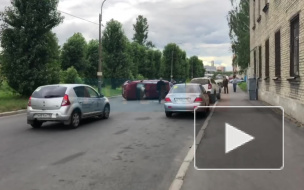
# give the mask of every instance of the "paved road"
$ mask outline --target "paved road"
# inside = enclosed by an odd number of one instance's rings
[[[142,189],[161,190],[168,189],[176,174],[184,158],[193,142],[193,114],[180,115],[171,119],[166,118],[163,110],[163,106],[153,101],[133,101],[127,102],[120,98],[111,99],[112,112],[109,120],[92,120],[83,122],[82,126],[75,130],[69,130],[60,124],[52,123],[38,130],[33,130],[26,123],[26,115],[19,115],[0,118],[0,189],[15,190],[25,189],[30,190],[80,190],[85,189],[108,190],[130,190]],[[197,131],[198,130],[205,119],[199,119]]]

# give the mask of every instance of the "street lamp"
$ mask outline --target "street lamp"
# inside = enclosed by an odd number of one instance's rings
[[[98,78],[98,90],[99,94],[101,94],[101,90],[102,76],[102,53],[101,36],[101,30],[102,14],[102,9],[104,4],[106,0],[105,0],[102,2],[101,9],[101,13],[99,15],[99,59],[98,70],[97,74]]]

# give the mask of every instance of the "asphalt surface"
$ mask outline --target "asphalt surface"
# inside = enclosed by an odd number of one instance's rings
[[[168,189],[174,178],[183,160],[193,143],[193,114],[184,114],[176,115],[169,119],[165,117],[163,105],[153,101],[125,101],[121,98],[112,98],[111,103],[111,114],[108,120],[93,119],[82,122],[81,127],[75,130],[70,130],[60,124],[54,123],[46,123],[43,128],[35,130],[26,124],[26,114],[4,117],[0,118],[0,189],[7,190],[90,190],[133,190],[142,189],[161,190]],[[205,119],[198,119],[197,126],[198,131]]]

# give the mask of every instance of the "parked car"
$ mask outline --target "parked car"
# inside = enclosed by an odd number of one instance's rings
[[[97,116],[101,118],[108,119],[110,114],[110,104],[108,98],[102,95],[99,95],[91,86],[80,84],[59,84],[57,85],[51,85],[38,87],[33,93],[29,99],[27,109],[27,123],[31,125],[34,128],[40,128],[44,122],[51,121],[61,122],[68,125],[72,128],[76,128],[79,126],[81,119],[91,117]]]
[[[157,99],[158,97],[157,89],[157,85],[156,85],[159,80],[144,80],[140,81],[139,80],[135,81],[127,81],[123,84],[122,89],[122,96],[127,100],[131,100],[150,99]],[[163,98],[167,95],[170,89],[169,82],[165,80],[162,80],[166,83],[165,84],[163,91]]]
[[[221,87],[216,83],[214,79],[211,79],[206,77],[203,77],[199,78],[193,78],[191,81],[191,83],[195,83],[200,84],[204,87],[209,95],[210,103],[215,103],[217,99],[220,99],[221,97]]]
[[[240,83],[245,81],[241,79],[237,79],[237,83]],[[234,82],[233,81],[233,79],[229,80],[230,83]]]
[[[194,84],[188,83],[190,84],[177,84],[172,87],[169,93],[165,98],[165,102],[164,106],[166,115],[167,117],[171,117],[173,113],[184,112],[194,112],[194,108],[195,109],[199,106],[209,106],[210,104],[209,97],[206,90],[205,89],[202,85],[198,84]],[[209,108],[198,108],[197,111],[198,112],[202,113],[202,115],[206,114],[209,110]]]

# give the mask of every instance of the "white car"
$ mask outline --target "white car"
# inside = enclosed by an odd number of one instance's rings
[[[204,87],[209,95],[210,103],[215,103],[217,99],[220,99],[221,97],[221,87],[216,83],[214,79],[212,79],[205,77],[202,77],[198,78],[193,78],[191,81],[191,83],[195,83],[200,84]]]

